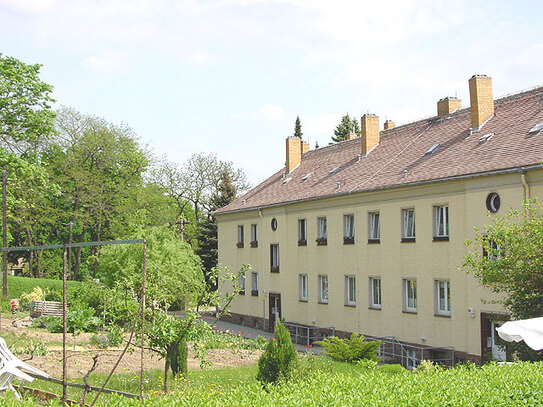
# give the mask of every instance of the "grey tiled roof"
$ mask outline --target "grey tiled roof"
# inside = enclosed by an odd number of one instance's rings
[[[225,207],[218,210],[217,214],[258,208],[332,196],[441,180],[453,177],[472,175],[539,164],[543,161],[543,133],[532,137],[527,137],[529,130],[538,123],[543,122],[543,86],[533,90],[495,100],[495,114],[478,133],[470,134],[470,111],[468,107],[443,118],[435,117],[381,132],[380,142],[366,157],[358,157],[361,150],[360,138],[309,151],[303,155],[301,164],[285,177],[283,168],[244,195]],[[495,133],[487,142],[479,143],[479,137],[491,133]],[[440,144],[432,154],[424,155],[434,144]],[[329,174],[334,167],[340,167],[337,172]],[[283,183],[287,177],[293,177],[289,182]],[[312,174],[307,180],[302,179],[308,174]]]

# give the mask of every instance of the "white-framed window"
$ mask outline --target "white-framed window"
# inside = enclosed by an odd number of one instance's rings
[[[354,215],[352,214],[348,214],[344,215],[344,239],[354,239],[355,233],[354,219]]]
[[[483,251],[483,257],[489,260],[490,261],[499,261],[501,258],[502,253],[501,246],[495,241],[491,239],[485,239],[486,241],[484,242]]]
[[[299,300],[302,301],[307,301],[308,299],[308,278],[307,274],[299,274]]]
[[[270,244],[270,260],[271,272],[279,272],[279,245],[277,244]]]
[[[258,242],[258,228],[257,224],[251,224],[251,243],[254,242]]]
[[[318,296],[319,303],[328,303],[328,276],[326,275],[319,275],[318,278],[318,292],[319,298]]]
[[[415,239],[415,211],[413,207],[408,209],[402,209],[402,238],[407,239]]]
[[[434,236],[438,238],[445,238],[449,237],[449,210],[448,205],[435,205],[434,208]]]
[[[356,304],[356,280],[355,276],[345,276],[345,304],[351,306],[357,305]]]
[[[303,244],[307,242],[307,224],[306,219],[298,219],[298,242]]]
[[[408,370],[412,370],[417,367],[417,361],[416,350],[412,349],[407,349],[406,352],[406,367]]]
[[[436,311],[438,315],[446,316],[450,316],[451,312],[450,303],[450,282],[447,280],[435,280],[436,300]]]
[[[244,226],[242,225],[238,225],[237,229],[238,241],[238,246],[242,246],[244,243]]]
[[[371,308],[380,309],[382,308],[381,287],[381,278],[379,277],[370,277],[370,299],[369,303]]]
[[[318,218],[317,219],[317,232],[318,230],[317,238],[320,239],[327,239],[327,218],[325,217],[320,217]]]
[[[240,272],[239,281],[238,283],[239,285],[240,294],[244,294],[245,293],[246,279],[245,272]]]
[[[369,227],[368,234],[368,239],[372,241],[376,241],[380,240],[380,213],[378,212],[369,212],[368,215],[368,223]]]
[[[258,272],[252,272],[251,275],[251,283],[252,281],[251,291],[252,295],[257,296],[258,296],[259,284]]]
[[[404,291],[404,311],[416,313],[417,311],[417,281],[414,279],[404,279],[403,281]]]

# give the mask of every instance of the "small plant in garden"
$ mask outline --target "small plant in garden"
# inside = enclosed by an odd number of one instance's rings
[[[429,372],[431,372],[441,370],[441,367],[433,362],[429,360],[422,360],[419,365],[415,368],[413,370],[414,373]]]
[[[19,304],[21,310],[30,310],[30,305],[32,301],[45,301],[45,294],[43,290],[39,286],[35,286],[30,293],[24,293],[20,295]]]
[[[379,362],[377,360],[369,359],[360,359],[355,362],[358,366],[359,366],[366,369],[371,370],[375,369]]]
[[[258,362],[258,369],[257,380],[263,384],[272,384],[277,382],[281,379],[289,379],[293,370],[297,365],[297,355],[291,340],[290,333],[279,320],[275,327],[275,338],[269,341],[264,352]]]
[[[364,336],[353,332],[349,339],[343,339],[333,336],[325,338],[324,340],[315,342],[315,344],[322,346],[325,350],[324,353],[336,360],[348,362],[355,362],[362,359],[368,359],[378,361],[381,359],[377,356],[377,352],[381,344],[381,341],[364,341]]]

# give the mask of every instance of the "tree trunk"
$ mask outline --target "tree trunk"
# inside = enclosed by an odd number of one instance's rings
[[[81,252],[82,248],[81,247],[77,247],[76,252],[76,261],[74,266],[73,275],[74,280],[76,280],[78,276],[80,266],[81,262]],[[87,231],[87,224],[88,220],[85,220],[83,227],[82,232],[79,239],[79,243],[80,243],[84,242],[86,233]]]
[[[164,391],[165,393],[169,393],[170,389],[170,379],[169,375],[170,365],[169,357],[168,356],[165,358],[164,377]]]
[[[37,278],[41,278],[42,277],[41,268],[41,259],[43,252],[43,250],[39,250],[36,254],[37,260]]]
[[[30,277],[34,277],[32,268],[33,266],[33,255],[34,251],[30,249],[29,254],[29,273]],[[32,246],[32,240],[30,230],[27,226],[25,229],[25,230],[27,237],[28,246]]]

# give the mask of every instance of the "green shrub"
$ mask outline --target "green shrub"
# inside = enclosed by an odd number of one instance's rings
[[[47,329],[50,333],[61,333],[63,330],[62,321],[62,317],[46,316],[42,316],[37,318],[33,321],[31,326],[35,328],[43,328]]]
[[[390,374],[402,374],[408,372],[402,365],[398,364],[384,364],[377,367],[377,370],[383,373]]]
[[[94,316],[94,311],[92,308],[86,307],[81,304],[77,304],[76,306],[72,307],[69,311],[67,315],[67,330],[75,335],[82,333],[89,332],[96,332],[99,326],[102,322],[100,318]]]
[[[172,349],[171,355],[169,355],[170,359],[172,373],[174,376],[185,375],[187,374],[188,366],[188,345],[186,340],[182,339],[176,348]]]
[[[282,379],[289,379],[292,371],[297,366],[297,355],[291,340],[290,333],[279,320],[275,327],[275,338],[269,341],[264,352],[261,356],[258,362],[258,369],[257,380],[263,384],[275,383]]]
[[[371,370],[375,369],[379,362],[377,360],[371,359],[360,359],[355,362],[357,366],[359,366],[366,369]]]
[[[368,359],[378,361],[381,359],[377,356],[377,352],[381,343],[380,341],[364,341],[364,336],[353,332],[349,339],[343,339],[333,336],[326,338],[322,341],[315,342],[315,344],[322,346],[325,350],[324,353],[336,360],[348,362],[355,362],[362,359]]]
[[[35,286],[30,293],[21,293],[19,300],[19,308],[22,310],[30,310],[30,305],[32,301],[45,301],[45,294],[41,287]]]
[[[413,370],[414,373],[428,372],[440,370],[441,368],[440,366],[429,360],[422,360],[418,366],[414,369]]]
[[[45,294],[45,301],[49,301],[62,302],[63,300],[63,294],[61,290],[49,289],[48,289]]]

